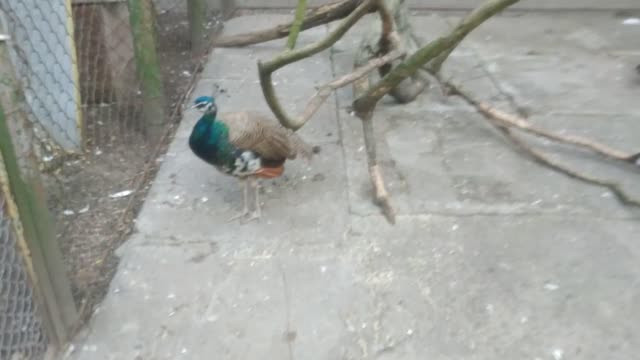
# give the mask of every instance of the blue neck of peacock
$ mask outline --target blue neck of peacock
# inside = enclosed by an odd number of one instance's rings
[[[210,115],[215,119],[217,115],[217,108],[215,105],[211,105],[204,113],[208,115]]]
[[[216,125],[216,112],[215,107],[209,110],[208,108],[196,124],[189,139],[189,144],[192,150],[200,157],[206,161],[214,160],[219,146],[220,129]]]

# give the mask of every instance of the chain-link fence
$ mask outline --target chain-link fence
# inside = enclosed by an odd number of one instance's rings
[[[105,294],[118,262],[114,252],[132,228],[133,220],[157,165],[156,160],[180,115],[180,109],[208,53],[207,37],[217,30],[228,1],[213,0],[0,0],[0,50],[5,46],[8,53],[6,59],[0,54],[0,72],[4,70],[3,61],[9,61],[15,83],[8,84],[0,77],[0,105],[12,102],[10,107],[4,106],[4,112],[20,111],[29,125],[14,133],[14,144],[20,144],[16,157],[32,156],[36,159],[47,196],[46,207],[55,223],[54,237],[62,251],[73,294],[74,306],[86,317]],[[37,327],[36,303],[15,302],[14,296],[30,297],[28,284],[25,273],[9,272],[4,269],[18,269],[21,265],[14,239],[6,229],[11,220],[0,217],[0,326],[0,359],[13,360],[4,349],[33,348],[24,354],[24,359],[36,358],[45,348],[47,334]],[[28,141],[15,138],[22,130],[29,133]]]
[[[157,6],[150,0],[58,0],[48,1],[32,0],[0,0],[0,7],[3,11],[14,43],[12,60],[24,87],[26,102],[35,123],[42,126],[54,144],[67,151],[77,151],[84,145],[98,149],[137,143],[145,140],[141,136],[155,131],[154,126],[162,127],[184,88],[184,80],[190,78],[193,65],[186,0],[158,0]],[[143,112],[144,105],[157,107],[149,109]],[[168,99],[164,99],[164,89],[168,92]],[[205,27],[213,25],[209,20]]]
[[[67,150],[77,150],[81,147],[80,121],[74,74],[73,42],[68,33],[69,26],[64,1],[14,0],[0,0],[0,6],[5,16],[5,29],[10,31],[13,41],[17,46],[11,48],[11,57],[18,77],[22,84],[26,102],[34,121],[42,126],[52,140]]]
[[[15,223],[8,213],[9,201],[5,196],[4,192],[0,190],[0,359],[16,360],[37,359],[43,358],[48,346],[48,339],[41,322],[30,279],[25,262],[25,254],[19,250],[25,248],[18,245]],[[0,169],[1,173],[5,169]]]

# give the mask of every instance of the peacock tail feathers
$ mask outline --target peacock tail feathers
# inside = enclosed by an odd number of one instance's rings
[[[219,121],[226,124],[229,130],[229,141],[237,147],[254,151],[264,158],[269,159],[295,159],[299,154],[307,159],[312,157],[312,148],[301,137],[294,132],[284,127],[274,119],[257,112],[243,111],[245,112],[233,112],[220,114],[218,118]]]

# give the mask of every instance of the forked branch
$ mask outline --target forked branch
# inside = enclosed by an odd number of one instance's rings
[[[506,127],[519,129],[525,132],[557,142],[575,146],[588,150],[605,157],[615,160],[633,164],[640,167],[638,160],[640,153],[632,154],[613,148],[609,146],[590,139],[574,135],[561,135],[536,126],[523,118],[512,114],[506,113],[482,101],[478,100],[461,88],[448,81],[444,81],[437,77],[449,93],[460,97],[486,117],[496,122],[500,125]]]
[[[356,69],[352,72],[334,80],[318,88],[317,92],[310,100],[301,116],[297,119],[297,123],[300,123],[300,127],[310,119],[331,94],[332,92],[349,84],[350,84],[382,66],[383,66],[404,55],[403,51],[395,50],[390,53],[380,57],[372,59],[366,64]]]
[[[593,152],[603,157],[632,164],[640,168],[640,153],[630,154],[586,138],[572,135],[561,135],[539,128],[522,118],[515,115],[506,113],[472,97],[469,93],[449,82],[436,77],[446,89],[449,94],[458,96],[472,106],[489,121],[491,125],[497,128],[513,143],[539,163],[572,178],[588,183],[608,188],[624,205],[640,206],[640,200],[635,199],[627,194],[618,183],[599,179],[572,169],[551,158],[540,151],[530,146],[511,130],[516,129],[557,142],[576,146]]]
[[[370,0],[365,0],[334,30],[325,38],[316,43],[301,48],[296,50],[286,51],[277,56],[273,59],[265,62],[258,61],[258,66],[260,82],[266,102],[276,117],[282,125],[295,131],[305,124],[308,118],[301,117],[293,118],[287,114],[281,105],[276,95],[272,80],[272,74],[277,70],[291,63],[304,59],[328,48],[340,39],[358,20],[369,12],[374,6],[374,1]],[[316,108],[311,113],[315,112]]]
[[[356,113],[366,113],[373,109],[379,100],[397,86],[401,82],[408,77],[416,73],[429,62],[458,44],[473,30],[485,21],[497,13],[518,2],[520,0],[490,0],[477,8],[464,18],[462,22],[448,35],[436,39],[417,51],[394,69],[368,90],[365,94],[354,101],[353,107]]]
[[[465,36],[488,18],[519,0],[492,0],[484,4],[472,12],[448,35],[435,40],[418,50],[407,59],[392,69],[388,66],[381,68],[380,74],[384,77],[374,85],[371,85],[369,79],[363,79],[354,83],[354,92],[356,99],[353,104],[353,109],[362,122],[369,172],[374,192],[374,200],[381,208],[385,216],[390,223],[395,224],[395,211],[392,206],[390,200],[377,159],[373,120],[373,114],[379,100],[385,95],[393,92],[407,78],[416,76],[428,62],[440,56],[442,62],[456,45],[460,43]],[[400,45],[395,39],[396,31],[392,17],[382,0],[378,0],[378,11],[381,17],[382,27],[381,37],[378,46],[382,53]],[[421,82],[422,86],[413,96],[407,97],[410,101],[421,92],[426,83]]]
[[[557,161],[556,161],[530,146],[523,140],[521,139],[508,128],[500,127],[500,129],[506,136],[509,139],[522,150],[526,152],[536,161],[540,164],[573,178],[587,183],[604,187],[610,190],[618,199],[623,205],[640,207],[640,200],[634,198],[628,194],[622,189],[621,185],[615,182],[603,180],[577,171],[569,168]]]

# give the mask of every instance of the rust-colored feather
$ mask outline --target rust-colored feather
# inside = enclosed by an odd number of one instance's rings
[[[255,175],[261,178],[275,178],[281,176],[284,172],[284,166],[281,165],[277,167],[263,167],[259,169],[259,170],[255,172]]]
[[[310,159],[312,153],[311,147],[307,144],[296,134],[292,131],[282,126],[276,119],[257,112],[247,111],[235,112],[222,113],[218,115],[217,120],[226,124],[229,130],[229,141],[235,146],[242,149],[252,150],[265,159],[279,160],[280,159],[295,159],[298,154]]]

